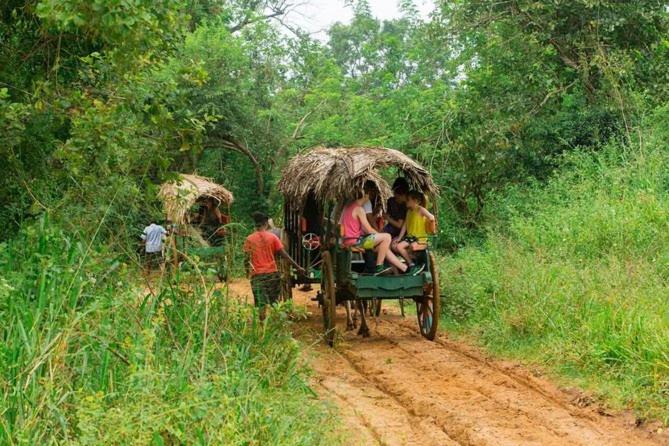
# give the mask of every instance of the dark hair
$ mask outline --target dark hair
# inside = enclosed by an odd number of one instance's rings
[[[268,223],[269,218],[265,213],[261,212],[254,212],[252,215],[252,219],[254,220],[255,228],[259,228],[263,226]]]
[[[364,184],[363,189],[365,192],[376,191],[378,191],[378,188],[375,182],[371,180],[366,180]]]
[[[392,187],[393,192],[403,195],[406,194],[409,190],[409,185],[407,180],[403,177],[399,177],[395,179],[395,180]]]
[[[414,199],[414,200],[418,201],[420,205],[424,205],[425,201],[425,198],[423,193],[417,190],[412,190],[408,192],[408,198]]]

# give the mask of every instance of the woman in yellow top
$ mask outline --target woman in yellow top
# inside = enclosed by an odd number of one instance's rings
[[[417,267],[409,250],[412,243],[426,244],[428,235],[428,222],[434,222],[436,217],[424,208],[425,199],[422,193],[413,189],[408,193],[406,202],[407,212],[405,221],[399,235],[396,240],[395,249],[407,262],[407,263],[415,272],[418,268],[421,272],[425,265]]]

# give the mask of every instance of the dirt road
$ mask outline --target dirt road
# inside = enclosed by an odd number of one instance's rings
[[[448,340],[444,333],[436,342],[429,342],[420,337],[414,317],[401,318],[392,307],[383,316],[371,322],[372,336],[364,340],[353,332],[345,333],[334,350],[318,342],[321,330],[320,309],[308,299],[315,294],[295,292],[295,303],[306,306],[310,314],[309,319],[296,325],[296,336],[312,347],[309,356],[316,373],[314,387],[320,395],[333,401],[339,406],[352,445],[648,445],[669,444],[669,436],[635,426],[633,417],[606,413],[589,399],[574,392],[566,392],[516,365],[488,359],[471,347]],[[231,285],[231,291],[239,296],[250,292],[246,283],[238,282]]]

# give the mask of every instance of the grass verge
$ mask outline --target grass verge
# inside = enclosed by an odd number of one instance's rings
[[[94,250],[50,226],[44,219],[39,226],[27,228],[13,241],[0,247],[0,406],[0,444],[204,444],[249,445],[258,444],[315,445],[337,441],[333,433],[336,423],[329,408],[316,398],[307,384],[307,369],[300,358],[299,345],[291,338],[287,320],[280,313],[260,324],[251,309],[225,297],[225,291],[207,289],[194,280],[179,279],[167,282],[152,294],[135,285],[136,272],[112,254]]]
[[[504,222],[491,229],[488,240],[481,246],[467,248],[442,262],[445,323],[452,331],[473,336],[494,352],[538,363],[592,391],[618,408],[631,407],[642,417],[653,417],[669,424],[669,306],[667,299],[669,277],[669,156],[661,144],[649,144],[647,150],[631,152],[619,147],[610,147],[597,154],[572,157],[565,172],[554,179],[548,187],[511,191],[498,199],[498,211]]]

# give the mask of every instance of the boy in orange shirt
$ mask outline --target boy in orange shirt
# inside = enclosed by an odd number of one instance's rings
[[[281,241],[275,234],[269,231],[269,216],[259,212],[253,214],[255,230],[244,242],[243,249],[248,256],[247,271],[250,265],[251,283],[255,306],[260,308],[260,318],[264,319],[266,315],[266,309],[268,305],[274,304],[278,301],[281,279],[275,259],[277,253],[288,260],[297,270],[299,274],[305,274],[305,270],[293,260],[285,250]]]

